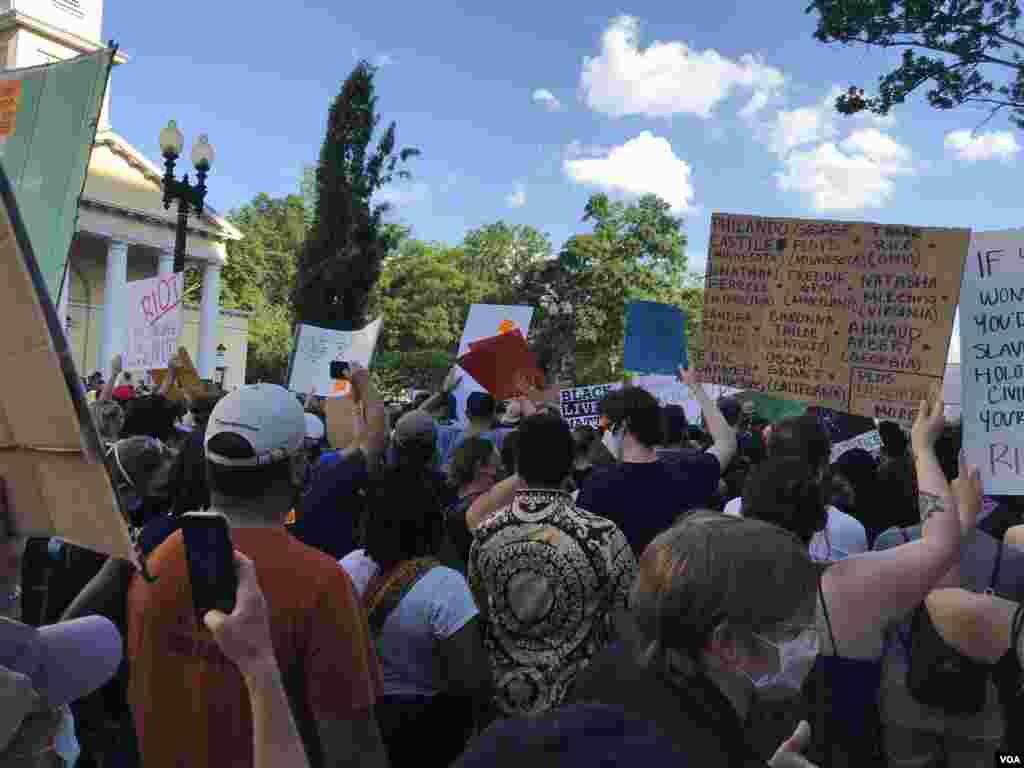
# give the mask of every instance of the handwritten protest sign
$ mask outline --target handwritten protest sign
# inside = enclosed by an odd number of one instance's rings
[[[181,283],[183,272],[130,282],[126,286],[124,304],[127,317],[126,337],[123,364],[125,370],[142,370],[165,369],[178,350],[178,340],[183,327]]]
[[[942,380],[970,232],[962,230],[761,217],[715,213],[712,217],[703,324],[706,351],[701,379],[874,418],[909,422],[932,386]]]
[[[171,385],[166,395],[170,400],[181,401],[187,397],[196,400],[207,394],[207,387],[200,378],[185,347],[179,347],[177,354],[177,375],[175,380]],[[168,373],[168,369],[155,369],[150,371],[155,387],[160,390]]]
[[[562,389],[560,395],[560,403],[561,415],[573,429],[579,426],[589,426],[597,428],[599,423],[598,406],[600,402],[607,393],[621,387],[621,384],[612,383],[597,385]]]
[[[854,449],[863,449],[877,458],[881,452],[882,444],[881,434],[876,430],[872,430],[849,439],[832,445],[830,457],[830,463],[833,463],[843,455],[848,452]]]
[[[317,396],[330,397],[348,396],[350,389],[342,382],[335,382],[330,375],[330,363],[334,361],[355,362],[364,367],[369,367],[379,335],[382,318],[378,318],[359,331],[342,331],[320,328],[309,325],[300,325],[296,335],[289,378],[289,390],[307,394],[313,391]]]
[[[1024,494],[1024,309],[1024,229],[1000,232],[975,233],[971,242],[969,257],[964,271],[961,298],[961,343],[962,411],[964,442],[970,461],[978,466],[986,492],[993,494]]]
[[[675,306],[647,301],[632,301],[627,307],[626,330],[624,349],[624,370],[640,373],[675,376],[679,367],[688,367],[686,324],[686,312]]]

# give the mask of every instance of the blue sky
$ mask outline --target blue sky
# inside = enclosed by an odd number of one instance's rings
[[[588,194],[601,189],[623,198],[654,191],[669,200],[685,220],[691,268],[703,271],[711,211],[722,211],[996,229],[1020,225],[1017,185],[1022,140],[1002,115],[980,127],[986,113],[967,109],[940,114],[917,99],[886,120],[843,118],[830,109],[835,88],[856,82],[870,87],[893,59],[885,52],[824,46],[813,40],[814,18],[803,13],[806,2],[622,3],[489,3],[359,4],[294,1],[286,4],[180,1],[169,24],[155,17],[146,3],[107,2],[104,35],[116,39],[132,60],[113,75],[111,112],[114,129],[157,160],[156,135],[168,118],[176,118],[190,140],[205,131],[218,151],[209,202],[224,212],[260,193],[283,194],[297,190],[302,165],[315,161],[323,136],[327,107],[359,56],[379,62],[379,108],[385,120],[397,120],[399,144],[423,150],[411,166],[415,180],[390,191],[398,217],[412,226],[416,237],[458,242],[467,229],[499,220],[536,225],[558,244],[586,228],[579,220]]]

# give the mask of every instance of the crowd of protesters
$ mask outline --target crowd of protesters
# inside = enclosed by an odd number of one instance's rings
[[[57,539],[21,541],[4,527],[0,656],[0,765],[108,767],[363,766],[625,765],[653,759],[679,766],[960,767],[994,764],[996,752],[1022,750],[1024,515],[1016,497],[984,497],[977,471],[961,455],[959,426],[948,422],[938,395],[922,403],[912,430],[882,422],[880,456],[855,448],[833,459],[829,430],[814,411],[773,424],[760,421],[751,401],[709,397],[693,371],[678,372],[702,411],[700,426],[641,388],[626,386],[605,395],[598,428],[568,426],[550,393],[524,386],[522,396],[502,404],[482,391],[469,396],[464,424],[454,419],[454,371],[438,391],[396,411],[385,404],[365,369],[354,365],[346,408],[265,383],[174,399],[175,368],[154,392],[131,380],[115,360],[111,379],[86,381],[108,468],[141,554],[137,563],[106,558]],[[195,616],[180,515],[201,509],[221,514],[229,521],[240,582],[234,613]]]

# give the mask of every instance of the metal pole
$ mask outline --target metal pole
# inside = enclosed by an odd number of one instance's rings
[[[176,273],[183,272],[185,268],[186,245],[187,235],[187,226],[189,211],[189,204],[185,196],[178,197],[178,209],[173,271]]]

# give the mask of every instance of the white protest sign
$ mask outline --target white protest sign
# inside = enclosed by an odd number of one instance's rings
[[[527,339],[534,309],[529,306],[475,304],[471,306],[458,351],[458,358],[468,352],[470,343],[511,331],[518,328]],[[466,400],[471,392],[486,391],[470,374],[459,368],[459,375],[463,378],[454,393],[457,405],[456,416],[459,421],[464,421]]]
[[[1024,494],[1024,308],[1024,229],[973,234],[963,276],[960,303],[963,441],[970,463],[978,465],[986,494]]]
[[[181,301],[183,273],[176,273],[130,282],[126,285],[124,303],[126,322],[123,362],[123,370],[140,370],[165,369],[178,350],[178,340],[182,330],[183,322]]]
[[[369,368],[383,319],[379,318],[358,331],[342,331],[319,328],[311,325],[300,325],[297,333],[288,386],[292,391],[307,394],[313,390],[317,396],[336,397],[347,395],[349,391],[345,382],[337,382],[330,377],[330,362],[335,361],[354,362]]]
[[[621,388],[622,384],[616,383],[562,389],[560,395],[560,408],[562,418],[566,420],[570,427],[589,426],[597,428],[600,420],[598,409],[600,402],[608,392]]]

